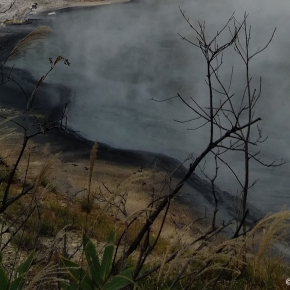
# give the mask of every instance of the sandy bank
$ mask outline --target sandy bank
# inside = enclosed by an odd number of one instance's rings
[[[29,13],[36,14],[48,10],[55,9],[59,9],[71,7],[92,6],[105,5],[109,4],[130,2],[130,0],[97,0],[93,1],[63,0],[16,0],[12,6],[13,0],[1,0],[0,7],[0,25],[4,25],[4,23],[15,23],[24,21],[29,14]],[[32,9],[32,4],[37,3],[36,9]]]

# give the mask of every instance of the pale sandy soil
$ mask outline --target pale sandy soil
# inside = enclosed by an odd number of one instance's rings
[[[30,13],[37,13],[52,9],[59,9],[68,7],[85,6],[93,6],[110,4],[117,3],[129,2],[131,0],[97,0],[93,1],[77,0],[15,0],[15,2],[12,0],[0,0],[0,25],[6,22],[20,22],[24,20]],[[31,9],[33,3],[37,3],[37,9]]]

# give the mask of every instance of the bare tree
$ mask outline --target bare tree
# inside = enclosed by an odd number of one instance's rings
[[[196,40],[191,40],[182,36],[183,39],[192,45],[200,49],[205,59],[206,65],[206,81],[209,91],[209,107],[203,108],[191,97],[192,104],[187,101],[178,94],[178,98],[189,108],[196,114],[196,117],[186,122],[201,120],[202,125],[195,127],[194,130],[208,126],[210,131],[209,136],[210,140],[209,145],[213,143],[214,136],[222,136],[232,128],[238,126],[246,122],[251,125],[259,120],[255,116],[255,107],[261,95],[261,77],[259,81],[258,89],[254,87],[252,78],[250,74],[250,61],[257,55],[264,51],[271,42],[274,36],[276,30],[275,28],[269,40],[262,48],[258,48],[254,53],[250,54],[251,26],[247,27],[247,20],[248,16],[245,12],[242,22],[237,21],[233,14],[223,28],[209,41],[206,37],[205,24],[198,23],[198,28],[194,27],[186,16],[184,12],[180,10],[184,18],[196,35]],[[214,200],[216,205],[213,217],[213,227],[215,223],[215,216],[217,212],[217,201],[213,183],[217,176],[218,164],[222,164],[229,168],[240,185],[242,193],[241,215],[240,222],[243,223],[243,231],[246,232],[245,220],[248,213],[247,202],[249,189],[257,182],[250,183],[250,161],[253,160],[264,166],[269,167],[281,166],[284,162],[276,162],[266,163],[259,158],[260,151],[256,149],[260,143],[264,142],[268,138],[263,138],[261,128],[256,123],[256,127],[248,126],[233,133],[213,148],[210,153],[214,156],[216,167],[214,177],[210,178],[206,175],[212,184]],[[224,51],[232,46],[244,63],[245,68],[244,89],[242,93],[238,92],[232,92],[232,84],[234,72],[234,68],[232,68],[229,82],[226,85],[222,80],[220,73],[223,63]],[[230,151],[240,152],[244,154],[244,177],[239,176],[223,156]],[[219,45],[219,37],[227,28],[230,32],[231,40],[223,45]],[[236,235],[240,232],[237,230]],[[240,229],[239,225],[236,229]]]
[[[234,47],[235,50],[242,60],[245,66],[245,88],[241,104],[247,107],[247,117],[249,122],[254,119],[255,110],[255,106],[261,95],[262,79],[259,79],[259,88],[253,88],[252,82],[252,78],[250,74],[250,63],[252,59],[266,49],[272,41],[277,28],[275,28],[267,43],[261,48],[260,47],[253,53],[250,52],[251,30],[251,26],[248,26],[246,20],[248,16],[245,12],[244,18],[245,20],[242,25],[242,33],[241,37],[238,37]],[[244,157],[245,165],[244,163],[245,172],[244,183],[242,189],[243,194],[242,199],[242,215],[245,217],[248,211],[247,206],[248,193],[250,188],[256,183],[256,180],[250,185],[250,161],[253,160],[266,167],[275,167],[283,165],[284,161],[276,162],[275,161],[268,163],[264,162],[259,156],[260,152],[259,150],[253,150],[253,147],[257,147],[257,145],[266,141],[267,137],[263,137],[261,129],[257,125],[255,134],[252,134],[251,127],[248,127],[245,132],[242,131],[240,137],[244,144],[244,148],[234,148],[238,151],[244,151]],[[234,18],[235,26],[237,26],[241,24]],[[244,235],[246,232],[246,226],[244,223],[243,228]],[[242,36],[243,41],[240,40]]]
[[[19,164],[22,158],[28,142],[30,139],[38,135],[43,134],[54,129],[60,128],[66,129],[66,117],[67,109],[66,105],[63,109],[63,113],[59,119],[51,121],[44,115],[36,117],[32,116],[31,120],[28,125],[24,125],[16,119],[19,119],[19,114],[12,116],[8,113],[9,114],[0,114],[0,118],[7,120],[11,122],[19,128],[23,130],[23,141],[22,146],[17,159],[8,177],[7,181],[7,185],[5,189],[4,194],[0,208],[0,213],[4,212],[8,207],[21,197],[26,194],[30,192],[33,187],[33,184],[23,189],[23,191],[18,195],[12,198],[9,198],[9,191],[14,177]],[[55,66],[59,61],[64,60],[64,64],[68,64],[68,60],[64,59],[64,58],[60,56],[54,61],[49,59],[51,67],[47,73],[39,79],[29,99],[27,99],[27,113],[30,109],[36,94],[36,92],[47,76],[55,67]],[[2,73],[3,81],[2,85],[11,80],[14,80],[13,76],[9,74]],[[28,114],[25,118],[29,118]],[[22,119],[24,114],[21,114]]]
[[[22,228],[35,210],[39,208],[37,201],[34,197],[34,193],[37,191],[40,184],[39,180],[32,184],[27,182],[30,155],[28,156],[26,171],[21,192],[15,195],[11,195],[11,188],[13,183],[20,163],[24,156],[28,144],[31,139],[38,135],[44,134],[55,129],[66,129],[67,119],[66,121],[67,109],[67,105],[64,106],[62,112],[59,117],[52,120],[43,112],[36,113],[31,111],[35,98],[37,98],[37,92],[48,76],[55,68],[60,61],[63,61],[65,65],[70,65],[68,60],[59,55],[56,59],[49,58],[49,68],[46,74],[41,77],[37,80],[34,88],[30,94],[26,92],[19,81],[14,75],[14,64],[11,68],[7,64],[7,60],[12,60],[22,54],[23,52],[32,47],[35,42],[45,38],[51,30],[49,27],[38,27],[31,32],[18,43],[9,54],[0,66],[0,90],[7,84],[13,82],[19,89],[19,93],[26,102],[26,107],[21,110],[1,110],[0,115],[1,122],[11,123],[13,128],[23,136],[21,147],[14,164],[7,166],[9,169],[7,176],[1,177],[0,183],[4,182],[5,186],[3,190],[3,196],[0,201],[0,213],[7,217],[10,226],[1,229],[0,236],[8,231],[13,226],[15,230],[8,241],[2,247],[2,249],[6,247],[10,241]],[[19,216],[12,220],[6,214],[8,208],[26,194],[31,194],[32,198],[30,203]]]
[[[120,258],[115,260],[113,270],[117,272],[127,258],[141,245],[138,263],[134,276],[135,282],[161,268],[161,263],[139,276],[140,270],[144,264],[147,257],[152,251],[161,232],[172,200],[180,191],[189,178],[208,156],[213,156],[215,163],[214,177],[205,174],[212,184],[215,206],[211,229],[197,240],[202,242],[201,246],[218,234],[233,221],[220,225],[216,225],[216,215],[218,211],[218,200],[215,194],[215,182],[220,164],[229,168],[239,183],[243,192],[242,207],[242,214],[233,238],[237,238],[248,214],[247,203],[248,191],[252,185],[249,180],[249,161],[253,159],[266,166],[279,166],[284,162],[273,162],[268,164],[259,159],[259,151],[252,153],[252,148],[263,142],[262,133],[258,125],[262,118],[254,116],[254,108],[261,94],[261,80],[258,90],[251,88],[251,81],[249,63],[252,58],[267,48],[273,38],[275,30],[266,45],[251,55],[249,54],[250,32],[247,27],[247,14],[245,14],[242,22],[238,22],[233,14],[223,27],[211,39],[207,40],[205,23],[198,23],[197,29],[189,20],[181,9],[180,11],[195,35],[194,41],[181,36],[183,40],[200,49],[204,57],[206,66],[206,82],[208,89],[208,101],[206,106],[202,107],[194,98],[190,98],[190,102],[179,94],[172,98],[177,98],[196,115],[186,122],[200,121],[194,130],[201,128],[209,130],[207,144],[200,154],[192,159],[189,169],[180,182],[165,195],[152,202],[154,207],[150,204],[148,208],[146,220],[142,228],[134,239],[124,250]],[[245,90],[240,94],[231,93],[231,88],[233,73],[232,69],[230,80],[228,84],[224,84],[220,76],[220,71],[223,64],[223,55],[229,48],[234,48],[242,59],[246,67]],[[231,165],[226,160],[223,156],[232,151],[244,153],[245,167],[245,174],[244,181],[235,172]],[[152,243],[149,238],[152,225],[158,217],[162,217],[162,222],[156,240]],[[223,44],[219,44],[220,38],[218,38],[229,29],[231,38]],[[175,252],[168,257],[165,264],[171,261],[179,254]],[[188,267],[188,263],[180,272],[172,288]],[[222,252],[225,247],[221,247],[216,253]],[[153,100],[157,102],[163,102],[167,100]],[[256,125],[256,135],[252,132]],[[118,246],[125,233],[119,239]],[[134,222],[133,218],[127,228]],[[213,262],[211,261],[205,267],[209,266]],[[246,227],[244,227],[244,233],[246,233]]]

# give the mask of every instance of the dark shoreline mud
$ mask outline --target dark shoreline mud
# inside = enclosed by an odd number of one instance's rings
[[[180,166],[180,161],[165,155],[142,151],[129,150],[114,148],[99,142],[98,159],[125,166],[140,166],[140,168],[152,167],[157,170],[163,170],[170,173],[174,171],[174,177],[180,180],[187,172],[187,168]],[[33,140],[40,144],[45,144],[49,142],[52,153],[62,152],[62,157],[64,161],[75,161],[80,158],[89,159],[91,147],[94,142],[84,138],[79,134],[57,129],[42,135],[37,136]],[[194,173],[184,186],[183,193],[176,199],[186,206],[202,214],[206,211],[209,216],[213,213],[214,205],[214,201],[211,186],[208,181],[202,179]],[[19,25],[10,25],[5,28],[0,37],[0,44],[6,48],[0,54],[0,61],[3,62],[16,44],[26,35],[36,27],[40,25],[48,25],[51,20],[46,17],[44,12],[37,15],[37,19],[30,19],[26,23]],[[41,97],[35,105],[35,109],[42,113],[44,109],[47,115],[55,114],[64,104],[69,103],[69,88],[63,87],[59,87],[51,88],[50,84],[44,84],[41,89],[40,93]],[[236,205],[240,202],[234,195],[216,188],[219,204],[218,222],[227,221],[236,217]],[[6,99],[4,96],[0,101],[1,105],[5,107],[15,108],[24,110],[26,102],[18,89],[10,85],[6,85],[1,88],[2,93],[5,89]],[[14,69],[15,77],[24,81],[26,89],[31,92],[37,81],[32,78],[27,71]],[[249,213],[246,220],[248,226],[265,215],[254,206],[249,204]],[[56,104],[47,103],[48,98],[47,95],[52,94],[53,90],[57,90],[61,95],[65,95],[64,99],[56,101]],[[71,9],[80,9],[76,7],[71,8],[65,8],[67,13]]]
[[[151,168],[157,171],[164,171],[170,174],[174,171],[173,177],[177,180],[181,180],[187,172],[187,168],[181,164],[181,162],[169,156],[164,155],[151,152],[121,149],[115,148],[103,143],[98,142],[98,160],[103,160],[116,165],[125,166],[137,166],[141,169]],[[85,159],[89,160],[92,146],[94,142],[84,138],[78,134],[57,129],[49,132],[47,134],[38,136],[33,140],[37,143],[42,144],[49,143],[52,153],[62,152],[62,159],[66,162],[75,162],[79,159]],[[211,219],[214,208],[214,201],[211,184],[194,173],[185,184],[181,192],[175,199],[188,208],[192,208],[195,215],[207,215],[209,221]],[[217,221],[221,223],[226,222],[232,219],[235,219],[237,215],[236,210],[237,204],[241,204],[241,200],[237,197],[216,187],[215,190],[218,201],[219,212],[217,216]],[[247,214],[246,223],[248,227],[264,216],[264,213],[254,206],[248,203],[249,214]]]

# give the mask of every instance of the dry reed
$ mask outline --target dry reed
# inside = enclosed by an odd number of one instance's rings
[[[45,39],[50,32],[51,32],[51,28],[47,26],[41,26],[35,29],[31,32],[16,45],[9,55],[7,60],[11,60],[15,58],[24,52],[31,48],[34,43],[39,40]]]

